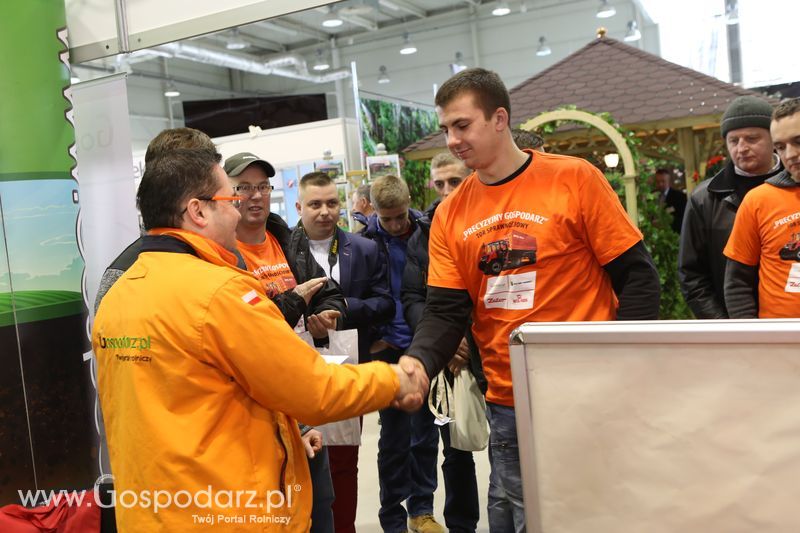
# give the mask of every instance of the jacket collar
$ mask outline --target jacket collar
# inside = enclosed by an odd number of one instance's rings
[[[339,246],[338,252],[339,256],[339,282],[342,292],[345,296],[349,294],[351,277],[353,273],[351,264],[352,258],[351,240],[348,233],[337,227],[336,230]]]
[[[729,159],[724,168],[713,177],[709,183],[708,190],[715,193],[726,193],[733,192],[735,189],[734,181],[736,179],[735,174],[735,169],[732,160]]]
[[[183,246],[179,245],[169,245],[167,240],[163,240],[162,245],[165,248],[161,250],[150,249],[149,251],[168,251],[185,252],[187,245],[193,250],[195,255],[204,260],[216,265],[237,268],[237,258],[235,254],[227,250],[217,243],[205,237],[191,231],[177,228],[154,228],[148,232],[148,235],[154,237],[170,237],[183,243]],[[152,241],[159,241],[157,238]],[[146,248],[141,251],[148,251]],[[175,249],[168,249],[171,247]]]
[[[710,192],[722,194],[725,193],[733,193],[736,189],[735,182],[737,175],[732,160],[729,159],[724,168],[713,177],[709,183],[708,188]],[[776,176],[783,171],[783,166],[781,162],[777,169],[762,176],[769,178]],[[753,179],[759,176],[752,176]]]
[[[788,171],[784,169],[783,171],[766,180],[766,183],[782,188],[787,188],[796,187],[800,186],[800,184],[793,179]]]

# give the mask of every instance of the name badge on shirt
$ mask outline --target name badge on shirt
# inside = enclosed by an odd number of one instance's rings
[[[536,279],[536,271],[524,273],[493,277],[487,279],[486,291],[483,300],[486,308],[497,308],[513,310],[524,309],[533,309]]]
[[[787,281],[785,288],[785,292],[790,293],[800,293],[800,263],[795,262],[790,269]]]

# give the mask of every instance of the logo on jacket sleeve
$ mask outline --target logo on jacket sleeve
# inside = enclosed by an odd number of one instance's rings
[[[241,297],[241,299],[246,303],[251,305],[255,305],[261,301],[261,299],[258,294],[255,290],[252,290]]]

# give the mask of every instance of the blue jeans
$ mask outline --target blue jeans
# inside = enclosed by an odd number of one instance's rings
[[[315,454],[314,458],[308,459],[312,484],[313,496],[312,513],[311,517],[312,521],[311,533],[334,533],[334,524],[332,506],[334,499],[333,483],[331,477],[327,446]]]
[[[440,426],[444,458],[442,469],[445,488],[444,520],[449,533],[474,533],[480,517],[478,491],[473,453],[452,448],[450,444],[450,430],[449,425]],[[422,409],[428,409],[424,405]]]
[[[514,408],[487,402],[487,416],[490,428],[489,457],[491,471],[489,483],[488,506],[488,520],[491,533],[525,533],[525,517],[515,415]]]
[[[437,487],[437,475],[438,433],[433,416],[426,406],[411,414],[392,408],[382,409],[379,413],[381,423],[380,436],[378,444],[378,467],[381,507],[379,511],[379,518],[382,529],[387,533],[407,532],[407,518],[433,513],[433,494]],[[396,363],[401,354],[400,350],[385,350],[374,355],[375,359]],[[405,500],[407,511],[402,505]]]

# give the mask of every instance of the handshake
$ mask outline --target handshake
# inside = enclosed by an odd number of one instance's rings
[[[418,359],[404,354],[395,365],[391,365],[398,377],[400,385],[391,406],[398,409],[408,412],[413,412],[420,408],[424,403],[427,397],[430,382],[423,364]]]

